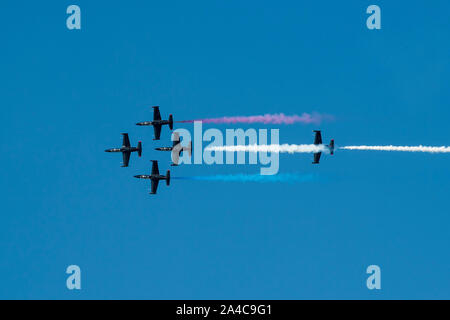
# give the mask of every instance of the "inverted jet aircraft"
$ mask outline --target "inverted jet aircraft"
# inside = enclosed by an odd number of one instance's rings
[[[322,140],[321,131],[319,130],[313,130],[315,133],[314,145],[323,145]],[[334,153],[334,139],[331,139],[330,144],[325,146],[329,151],[332,156]],[[322,152],[316,152],[318,153],[314,153],[314,161],[311,163],[315,164],[319,164],[320,159],[321,155]]]
[[[123,144],[121,148],[116,148],[106,149],[105,152],[122,152],[123,158],[123,162],[122,167],[127,167],[129,163],[130,156],[132,152],[138,152],[138,156],[141,157],[142,151],[142,145],[141,141],[138,142],[138,146],[136,147],[132,147],[127,133],[122,133],[123,137]]]
[[[145,179],[150,179],[151,181],[151,190],[150,194],[156,194],[158,186],[159,180],[164,180],[166,181],[166,185],[169,186],[170,184],[170,170],[168,170],[165,176],[159,174],[158,163],[159,162],[155,160],[151,160],[152,162],[152,170],[151,175],[137,175],[133,176],[136,178]]]
[[[152,140],[158,140],[160,139],[161,129],[162,125],[166,125],[167,124],[169,126],[170,130],[173,130],[173,118],[172,114],[169,115],[169,119],[167,120],[162,120],[161,115],[159,110],[159,106],[153,106],[153,121],[146,121],[137,123],[136,125],[141,126],[148,126],[150,125],[154,127],[154,139]]]
[[[183,151],[187,151],[191,157],[192,152],[192,141],[190,141],[188,146],[182,146],[181,144],[180,137],[178,132],[174,132],[176,133],[173,133],[173,143],[172,147],[161,147],[155,148],[155,150],[160,151],[172,151],[172,158],[173,162],[170,166],[177,166],[178,164],[179,157]]]

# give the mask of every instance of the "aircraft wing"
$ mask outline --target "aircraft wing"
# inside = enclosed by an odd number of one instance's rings
[[[126,147],[130,147],[130,141],[127,133],[122,133],[123,137],[123,145],[121,146]]]
[[[174,132],[173,135],[173,147],[174,147],[178,144],[180,143],[180,137],[178,132]]]
[[[154,113],[153,118],[153,120],[161,120],[161,116],[160,113],[159,108],[158,106],[154,106],[153,109]]]
[[[131,153],[132,152],[122,152],[123,158],[123,163],[122,167],[128,167],[130,157]]]
[[[152,179],[151,182],[151,190],[150,194],[156,194],[158,186],[159,180],[157,179]]]
[[[152,126],[154,127],[154,140],[159,140],[160,138],[161,130],[161,126],[160,124],[156,124]]]
[[[315,136],[314,143],[316,145],[322,144],[322,142],[321,131],[313,131],[315,132]]]
[[[314,153],[314,162],[312,163],[317,164],[318,164],[320,160],[321,154],[321,152],[317,152],[319,153]]]
[[[154,160],[152,160],[152,170],[151,174],[154,175],[159,175],[159,173],[158,162]]]

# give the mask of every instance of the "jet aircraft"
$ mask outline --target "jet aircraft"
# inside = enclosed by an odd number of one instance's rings
[[[174,132],[176,133],[173,133],[173,146],[171,147],[161,147],[155,148],[155,150],[160,151],[172,151],[172,158],[173,162],[170,166],[177,166],[178,164],[179,157],[183,151],[187,151],[191,157],[192,152],[192,141],[190,141],[188,146],[181,146],[181,144],[180,137],[178,132]]]
[[[161,131],[162,125],[168,125],[171,131],[173,128],[173,118],[172,114],[169,115],[169,119],[167,120],[162,120],[161,115],[159,110],[159,106],[153,106],[153,121],[147,121],[136,123],[136,125],[141,126],[148,126],[150,125],[154,127],[154,139],[152,140],[159,140],[160,138]]]
[[[133,176],[136,178],[143,179],[150,179],[151,181],[151,190],[150,194],[156,194],[158,186],[158,184],[160,180],[164,180],[166,181],[166,185],[169,186],[170,184],[170,170],[168,170],[165,176],[159,174],[158,163],[159,162],[155,160],[151,160],[152,164],[152,170],[151,175],[137,175]]]
[[[319,130],[313,130],[315,133],[314,145],[321,145],[323,144],[322,141],[321,131]],[[329,151],[332,156],[334,153],[334,139],[331,139],[330,144],[325,146]],[[314,153],[314,161],[311,163],[315,164],[319,164],[320,159],[321,155],[322,152],[316,152],[318,153]]]
[[[138,146],[136,147],[132,147],[127,133],[122,133],[123,137],[123,143],[121,148],[116,148],[106,149],[105,152],[122,152],[123,158],[123,162],[122,167],[127,167],[129,163],[130,156],[132,152],[138,152],[138,156],[141,157],[142,151],[142,145],[141,141],[138,142]]]

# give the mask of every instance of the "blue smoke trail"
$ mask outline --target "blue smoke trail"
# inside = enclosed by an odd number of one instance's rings
[[[308,174],[288,173],[286,174],[269,175],[251,174],[241,174],[219,175],[201,176],[179,177],[175,177],[172,179],[186,180],[209,181],[236,182],[258,182],[262,183],[269,182],[284,182],[293,183],[306,182],[310,181],[314,179],[314,174]]]

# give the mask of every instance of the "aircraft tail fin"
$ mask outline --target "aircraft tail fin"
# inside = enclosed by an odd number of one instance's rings
[[[185,150],[188,151],[189,156],[191,157],[192,155],[192,140],[191,142],[190,140],[189,145],[188,147],[185,147]]]
[[[137,148],[138,150],[138,156],[141,157],[142,153],[142,142],[140,141],[139,140]]]
[[[334,153],[334,139],[331,139],[329,146],[330,148],[330,154],[333,155]]]
[[[181,156],[181,152],[185,152],[187,151],[189,155],[190,158],[192,155],[192,141],[190,141],[188,145],[189,146],[185,146],[180,149],[179,153]]]
[[[170,184],[170,170],[168,170],[166,174],[166,185],[169,186]]]
[[[173,130],[173,116],[171,113],[169,116],[169,126],[170,130]]]

